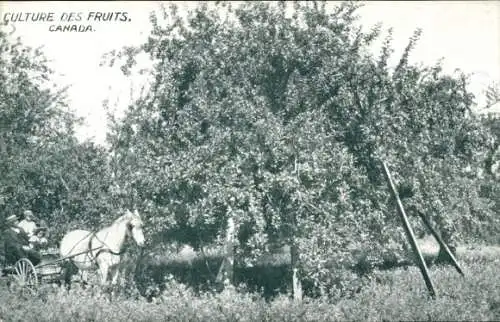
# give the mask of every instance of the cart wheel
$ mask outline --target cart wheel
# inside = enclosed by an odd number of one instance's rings
[[[18,284],[13,287],[19,287],[22,292],[33,293],[37,289],[38,285],[38,277],[34,266],[30,260],[26,258],[22,258],[16,262],[15,267],[14,284]]]

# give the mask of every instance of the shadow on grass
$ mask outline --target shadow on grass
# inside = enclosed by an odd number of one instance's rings
[[[223,256],[216,256],[204,257],[200,256],[189,261],[176,260],[166,261],[143,260],[137,267],[135,274],[135,278],[136,284],[141,295],[150,298],[157,295],[165,290],[166,281],[174,279],[176,282],[184,284],[189,287],[196,293],[211,291],[221,291],[221,285],[216,282],[217,273],[223,260]],[[251,267],[247,267],[235,262],[234,271],[234,284],[239,285],[243,284],[245,290],[259,293],[268,300],[277,295],[289,292],[291,287],[291,270],[288,263],[276,263],[272,265],[265,263]]]
[[[177,255],[160,257],[148,256],[144,257],[137,266],[135,272],[135,283],[141,295],[147,298],[155,297],[164,291],[169,280],[174,280],[187,286],[196,293],[211,291],[221,291],[221,286],[215,281],[224,256],[219,252],[208,253],[204,255],[188,252],[189,256]],[[292,272],[290,264],[290,259],[285,253],[269,254],[252,267],[248,267],[235,261],[233,285],[244,285],[244,290],[254,293],[260,293],[267,301],[281,294],[292,294]],[[384,260],[378,263],[369,262],[364,258],[358,258],[352,266],[341,268],[351,273],[351,275],[339,272],[340,267],[332,268],[340,277],[350,276],[356,280],[369,275],[375,270],[391,270],[404,267],[415,266],[415,262],[410,257],[403,259]],[[429,267],[436,265],[448,265],[447,261],[441,259],[441,252],[437,251],[425,253],[424,257]],[[311,281],[303,280],[303,291],[306,296],[313,297],[318,294]],[[357,286],[360,281],[354,281]]]

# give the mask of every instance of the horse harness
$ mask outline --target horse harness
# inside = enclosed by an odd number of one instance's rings
[[[97,237],[97,232],[93,232],[92,231],[90,239],[89,237],[88,248],[89,250],[88,255],[91,261],[91,262],[95,263],[96,266],[99,266],[97,260],[97,258],[101,253],[106,252],[119,256],[125,253],[126,249],[125,247],[119,252],[115,252],[109,248],[105,248],[105,243]],[[101,246],[95,249],[92,249],[92,242],[95,237],[99,242],[103,244],[103,246]],[[98,250],[96,254],[94,256],[93,253],[94,250]]]

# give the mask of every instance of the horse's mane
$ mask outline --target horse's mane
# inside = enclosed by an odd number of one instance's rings
[[[137,217],[134,213],[129,210],[126,210],[124,214],[120,216],[116,219],[113,221],[112,225],[120,224],[120,223],[133,219]]]

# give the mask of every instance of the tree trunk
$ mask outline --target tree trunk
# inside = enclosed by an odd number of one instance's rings
[[[300,278],[300,272],[298,262],[298,249],[294,242],[293,241],[290,250],[291,260],[292,278],[293,296],[294,300],[298,301],[302,301],[303,290],[302,289],[302,284]]]
[[[234,281],[234,245],[235,225],[234,220],[231,216],[228,220],[228,225],[226,235],[225,255],[218,273],[216,280],[217,283],[221,283],[224,285],[232,285]]]
[[[293,216],[294,237],[292,237],[292,241],[290,247],[290,254],[292,274],[292,286],[293,296],[294,300],[298,301],[302,301],[303,292],[302,285],[300,277],[299,260],[298,248],[294,239],[297,232],[297,224],[296,215]],[[297,182],[300,183],[299,175],[299,171],[300,171],[298,162],[297,157],[295,157],[294,164],[294,168],[296,176]]]

